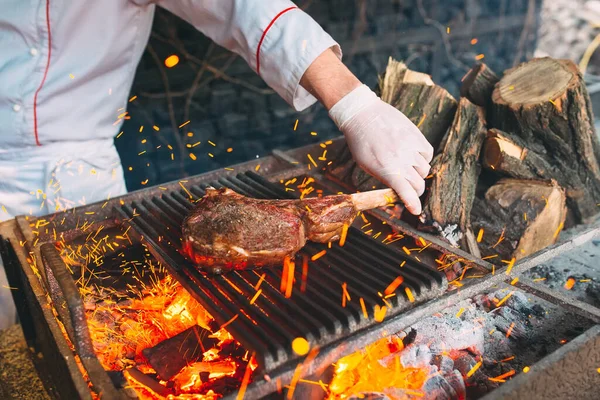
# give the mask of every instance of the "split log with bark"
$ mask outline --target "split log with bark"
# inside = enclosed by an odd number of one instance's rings
[[[483,256],[498,256],[492,262],[499,263],[500,259],[509,260],[514,257],[516,260],[536,252],[555,242],[564,224],[566,213],[566,193],[555,181],[547,182],[543,181],[506,178],[501,180],[486,191],[484,199],[476,199],[473,205],[471,216],[471,223],[480,243],[481,252]]]
[[[457,101],[443,88],[435,84],[429,75],[410,70],[404,63],[390,58],[385,73],[380,80],[379,87],[381,99],[399,110],[411,120],[421,131],[434,148],[437,148],[453,119],[454,113],[457,107]]]
[[[426,225],[432,227],[442,236],[455,246],[461,245],[476,253],[476,246],[468,245],[467,234],[472,237],[470,226],[470,213],[481,168],[479,161],[480,152],[486,136],[486,122],[483,108],[475,105],[465,98],[461,98],[453,123],[443,140],[440,153],[436,155],[432,163],[431,180],[420,221]]]
[[[491,101],[492,96],[495,86],[499,81],[498,77],[485,63],[478,63],[466,74],[461,86],[460,91],[461,96],[466,98],[476,105],[483,107],[487,107]]]
[[[432,165],[433,176],[421,220],[428,226],[438,227],[438,232],[451,243],[458,244],[475,255],[491,256],[496,255],[501,259],[521,258],[554,243],[565,224],[579,223],[596,214],[600,200],[600,147],[594,128],[589,98],[577,67],[570,61],[545,58],[532,60],[506,72],[500,81],[484,64],[476,65],[464,79],[460,94],[486,109],[486,118],[492,129],[483,134],[484,140],[481,153],[481,162],[490,172],[479,175],[476,162],[468,167],[464,160],[478,150],[476,137],[482,137],[480,130],[466,124],[463,134],[457,134],[456,122],[463,113],[464,97],[461,101],[455,122],[446,136],[457,141],[452,147],[445,140]],[[480,193],[478,198],[474,195],[476,186]],[[515,179],[496,180],[507,176]]]
[[[506,72],[494,90],[489,118],[492,126],[501,131],[493,131],[484,151],[484,164],[506,175],[522,178],[553,178],[567,190],[568,205],[576,223],[583,222],[597,213],[600,200],[600,144],[595,131],[590,99],[581,74],[573,61],[541,58],[532,60]]]

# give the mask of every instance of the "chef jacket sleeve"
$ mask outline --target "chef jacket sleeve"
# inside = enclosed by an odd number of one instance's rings
[[[341,60],[342,53],[339,45],[311,17],[288,0],[158,0],[157,4],[187,21],[218,44],[239,55],[256,71],[269,86],[298,111],[302,111],[316,102],[315,98],[300,85],[300,80],[306,70],[315,59],[330,47]]]

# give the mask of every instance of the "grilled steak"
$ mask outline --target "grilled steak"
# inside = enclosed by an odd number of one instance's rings
[[[249,198],[236,193],[230,189],[207,189],[206,194],[198,203],[184,221],[183,228],[184,252],[198,265],[209,272],[218,273],[230,270],[281,265],[285,256],[293,257],[305,244],[307,240],[324,243],[339,240],[344,223],[350,225],[357,213],[350,195],[338,195],[300,200],[264,200]]]

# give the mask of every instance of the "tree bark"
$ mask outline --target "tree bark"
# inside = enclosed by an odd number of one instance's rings
[[[405,64],[390,58],[385,72],[379,83],[379,89],[383,100],[405,114],[421,131],[431,144],[436,148],[452,122],[457,105],[456,100],[442,87],[434,84],[429,75],[409,70]]]
[[[467,249],[472,248],[465,237],[470,227],[470,213],[481,168],[479,161],[480,152],[486,136],[486,125],[484,109],[475,105],[465,98],[461,98],[453,123],[442,143],[441,151],[432,162],[431,181],[421,217],[422,223],[433,228],[455,246],[460,244]]]
[[[461,96],[465,97],[475,104],[482,107],[487,108],[490,103],[495,86],[499,81],[498,77],[485,63],[477,63],[467,74],[463,80],[460,92]]]
[[[541,58],[532,60],[508,71],[496,86],[492,96],[492,102],[490,114],[490,125],[505,132],[515,144],[527,150],[526,160],[531,153],[532,165],[526,166],[534,175],[546,178],[551,177],[562,183],[567,191],[569,209],[573,211],[576,222],[583,222],[597,213],[600,200],[600,144],[596,135],[590,100],[581,75],[576,65],[568,60],[557,60],[549,58]],[[512,176],[529,177],[523,168],[513,172],[517,168],[508,166],[512,159],[503,158],[499,166]],[[495,145],[490,143],[491,148]]]
[[[479,247],[483,256],[496,256],[491,261],[497,264],[502,260],[507,261],[513,258],[517,260],[534,253],[556,242],[566,218],[566,195],[564,190],[554,181],[549,182],[536,180],[527,180],[507,178],[500,181],[487,190],[484,199],[476,199],[472,208],[471,219],[473,231],[477,236],[482,229]]]
[[[483,147],[482,158],[483,166],[497,172],[511,177],[523,179],[549,179],[554,178],[564,187],[568,182],[565,176],[551,164],[551,160],[547,159],[546,155],[537,153],[535,150],[529,148],[525,142],[519,137],[496,129],[490,129]],[[576,176],[575,179],[580,180]]]

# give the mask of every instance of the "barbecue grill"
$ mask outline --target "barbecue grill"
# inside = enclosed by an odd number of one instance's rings
[[[297,198],[296,193],[285,190],[279,181],[301,176],[312,176],[325,194],[342,191],[341,184],[318,168],[301,165],[297,160],[321,149],[317,146],[309,146],[217,171],[54,215],[37,218],[19,217],[0,225],[0,250],[12,286],[20,288],[14,294],[24,332],[29,343],[45,356],[35,361],[50,392],[61,398],[92,398],[87,382],[72,355],[77,354],[91,384],[108,398],[123,397],[123,391],[116,388],[95,357],[87,328],[83,305],[76,286],[54,246],[57,236],[72,242],[89,226],[126,227],[133,241],[131,249],[143,244],[198,302],[248,350],[254,353],[259,365],[259,378],[247,388],[246,395],[250,399],[265,396],[291,381],[298,365],[303,364],[302,375],[317,373],[338,359],[386,335],[401,330],[459,300],[468,298],[508,279],[505,269],[494,269],[491,264],[449,246],[439,239],[421,232],[381,210],[365,213],[382,231],[403,233],[404,239],[387,245],[351,226],[345,246],[309,243],[301,252],[298,259],[306,260],[325,250],[325,255],[311,262],[308,271],[299,267],[294,270],[294,280],[302,282],[303,291],[296,285],[289,299],[278,289],[283,276],[281,269],[250,270],[212,277],[204,275],[181,253],[181,221],[208,187],[228,187],[241,194],[257,198]],[[472,279],[457,290],[450,290],[446,276],[435,268],[434,259],[441,254],[452,255],[471,266],[470,271],[485,275],[483,279]],[[559,244],[518,262],[512,268],[512,275],[516,275],[597,236],[600,229],[592,229],[565,243]],[[600,323],[600,310],[586,304],[569,301],[521,282],[521,288],[570,310],[596,323]],[[381,291],[399,275],[405,280],[387,300],[390,307],[383,322],[376,322],[372,317],[373,307],[382,303]],[[296,354],[292,348],[292,341],[300,336],[319,352],[308,356]],[[342,304],[340,300],[343,283],[351,289],[352,295],[362,300]],[[429,243],[416,256],[403,250],[418,240]],[[589,331],[579,344],[598,350],[594,332]],[[255,287],[263,275],[262,296],[254,299]],[[339,139],[329,147],[333,154],[345,144]],[[48,297],[52,300],[57,315],[53,314]],[[563,359],[571,353],[554,356]],[[45,360],[51,360],[51,369]]]
[[[129,224],[138,235],[144,237],[152,252],[221,325],[235,317],[228,329],[249,349],[256,352],[260,365],[267,374],[273,372],[279,367],[299,361],[292,351],[292,341],[297,337],[304,337],[312,344],[322,347],[332,346],[335,342],[373,326],[376,322],[371,318],[366,318],[358,302],[342,307],[339,294],[342,283],[347,283],[357,295],[361,297],[370,311],[381,300],[377,293],[399,275],[404,278],[405,287],[409,288],[417,304],[439,295],[447,289],[447,282],[444,275],[400,252],[371,239],[355,228],[351,228],[346,245],[332,247],[326,255],[311,264],[311,271],[307,276],[305,293],[297,293],[288,300],[277,288],[282,279],[282,269],[265,269],[266,277],[262,296],[253,304],[250,303],[261,274],[255,271],[246,271],[211,277],[205,276],[181,254],[181,228],[183,220],[193,205],[182,190],[164,194],[159,197],[132,202],[114,210],[122,223]],[[204,195],[204,189],[210,186],[217,188],[226,187],[246,196],[258,198],[295,198],[289,193],[252,171],[190,187],[189,192],[199,198]],[[393,306],[393,317],[412,305],[403,286],[389,301]],[[327,249],[326,245],[308,244],[303,251],[303,257],[308,257]],[[297,282],[301,281],[302,270],[298,268],[295,272]]]

